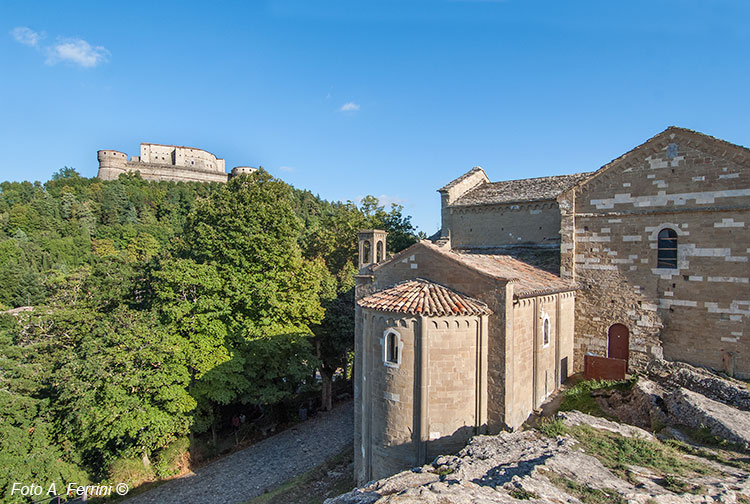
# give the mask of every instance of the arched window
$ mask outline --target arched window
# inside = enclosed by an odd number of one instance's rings
[[[549,318],[545,316],[544,320],[543,321],[543,346],[547,347],[550,343],[550,322]]]
[[[376,247],[376,261],[377,263],[381,262],[384,258],[383,242],[382,241],[378,241]]]
[[[677,233],[672,228],[663,228],[658,234],[658,244],[657,267],[675,269],[677,268]]]
[[[400,364],[400,334],[392,329],[388,329],[385,334],[384,349],[384,360],[386,365],[392,367],[398,367]]]
[[[371,245],[369,240],[365,240],[363,243],[363,258],[362,263],[366,264],[370,264],[371,250]]]

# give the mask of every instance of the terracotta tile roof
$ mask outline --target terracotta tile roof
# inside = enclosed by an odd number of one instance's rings
[[[518,297],[528,297],[574,290],[578,287],[574,282],[563,279],[556,275],[533,266],[508,255],[465,253],[459,253],[451,251],[447,253],[455,257],[457,261],[475,270],[491,277],[510,281],[514,283],[514,295]]]
[[[467,206],[535,201],[555,199],[560,194],[592,175],[591,171],[575,174],[514,180],[489,183],[484,183],[469,191],[454,202],[451,206]]]
[[[466,315],[488,315],[492,313],[485,303],[466,296],[444,286],[422,279],[416,279],[399,283],[392,287],[375,293],[358,301],[360,307],[392,312],[431,316]]]

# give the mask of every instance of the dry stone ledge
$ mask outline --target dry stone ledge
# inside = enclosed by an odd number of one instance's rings
[[[568,412],[561,412],[556,415],[568,426],[576,426],[583,425],[602,430],[606,430],[626,437],[646,439],[654,442],[656,439],[652,434],[638,427],[611,421],[604,418],[592,416],[578,411],[570,411]]]
[[[554,485],[548,476],[553,474],[574,481],[582,487],[619,495],[624,501],[643,504],[647,502],[667,503],[690,502],[735,502],[737,493],[750,493],[750,483],[747,473],[733,468],[723,471],[722,467],[716,464],[721,473],[715,476],[702,476],[693,482],[705,488],[705,494],[696,495],[672,493],[659,484],[660,476],[647,469],[634,467],[631,476],[639,481],[627,481],[618,477],[592,456],[579,450],[575,440],[564,436],[548,438],[535,431],[523,431],[493,436],[475,436],[464,449],[454,456],[440,456],[431,464],[376,481],[337,497],[327,500],[325,504],[462,504],[519,503],[519,499],[513,497],[513,491],[522,491],[528,503],[579,503],[578,498],[567,490]],[[641,437],[641,429],[618,429],[606,421],[597,424],[600,428]],[[594,417],[575,412],[567,415],[568,421],[588,421]]]
[[[682,388],[667,395],[664,399],[672,423],[683,425],[699,429],[705,427],[709,429],[713,435],[717,436],[739,445],[745,449],[750,449],[750,412],[742,411],[714,400],[708,398],[701,394]]]
[[[655,360],[649,366],[647,371],[648,375],[668,386],[683,387],[712,399],[745,411],[750,411],[750,392],[745,383],[726,377],[720,376],[713,372],[706,369],[696,367],[686,363],[661,360]]]
[[[738,495],[750,495],[750,475],[747,471],[710,461],[704,461],[716,470],[715,474],[679,476],[700,488],[698,494],[672,492],[663,486],[662,475],[648,468],[631,466],[628,480],[618,477],[593,456],[581,450],[576,440],[566,436],[550,438],[531,430],[488,436],[474,436],[458,454],[437,457],[431,464],[416,468],[376,481],[334,498],[326,500],[326,504],[463,504],[518,503],[521,496],[530,503],[580,503],[578,496],[565,485],[556,486],[549,477],[554,476],[574,481],[582,488],[600,490],[610,495],[615,494],[628,503],[677,503],[738,502]],[[632,437],[653,440],[654,436],[639,428],[620,424],[574,411],[558,414],[567,425],[585,425]],[[720,407],[729,408],[714,401]]]
[[[602,389],[591,392],[602,410],[607,414],[618,419],[622,422],[650,430],[658,430],[668,423],[664,405],[663,396],[667,392],[661,385],[641,377],[630,389],[625,390],[615,389]]]

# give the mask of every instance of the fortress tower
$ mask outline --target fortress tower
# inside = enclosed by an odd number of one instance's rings
[[[104,180],[116,180],[120,174],[127,172],[127,154],[113,150],[100,150],[98,153],[99,169],[97,177]]]

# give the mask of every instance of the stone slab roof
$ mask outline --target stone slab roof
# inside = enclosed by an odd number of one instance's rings
[[[474,174],[478,172],[483,172],[484,170],[478,166],[474,166],[471,170],[457,178],[453,180],[439,189],[438,188],[438,192],[446,191],[451,188],[462,182]]]
[[[488,315],[492,312],[485,303],[466,296],[444,286],[422,279],[416,279],[399,283],[392,287],[375,293],[358,301],[361,307],[383,311],[431,316],[472,315]]]
[[[484,254],[472,253],[458,253],[452,251],[448,253],[456,257],[457,261],[477,271],[494,278],[510,281],[514,284],[514,294],[518,297],[527,297],[576,290],[577,286],[574,282],[563,279],[556,275],[521,261],[509,255]]]
[[[421,247],[488,277],[514,283],[514,293],[516,297],[522,298],[577,290],[579,286],[575,282],[564,279],[555,274],[532,265],[507,254],[478,253],[474,251],[456,250],[440,247],[426,240],[422,240],[386,260],[367,268],[368,273],[372,273],[389,263],[400,260],[405,256],[413,254],[415,250]]]
[[[454,202],[451,206],[467,206],[537,201],[554,199],[562,193],[592,175],[592,171],[576,174],[523,179],[488,183],[484,183],[469,191]]]

